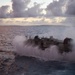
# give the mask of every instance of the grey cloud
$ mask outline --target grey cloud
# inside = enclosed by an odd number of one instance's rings
[[[30,8],[28,8],[28,6],[31,1],[32,0],[12,0],[12,11],[11,12],[7,12],[9,7],[8,5],[0,7],[0,18],[4,18],[13,17],[13,18],[20,17],[39,17],[43,16],[48,17],[55,16],[53,17],[60,16],[67,16],[65,17],[70,16],[74,16],[75,14],[75,0],[61,0],[57,1],[55,0],[46,7],[48,8],[45,9],[47,13],[46,14],[46,15],[41,14],[41,11],[42,13],[43,9],[39,7],[43,4],[40,4],[34,3],[34,6]],[[63,11],[64,9],[61,8],[64,7],[65,9],[64,13]]]
[[[75,0],[69,0],[68,2],[66,14],[69,15],[75,15]]]
[[[13,17],[25,17],[26,13],[25,15],[25,10],[27,7],[27,6],[30,2],[30,0],[12,0],[12,5],[13,13]]]
[[[61,0],[57,1],[54,1],[48,5],[46,9],[47,13],[46,16],[63,16],[62,8],[65,4],[65,0]]]
[[[42,9],[40,9],[40,4],[35,4],[34,7],[29,8],[27,12],[28,13],[28,17],[34,17],[43,16],[39,13],[41,13]]]
[[[7,5],[5,6],[0,7],[0,18],[5,18],[9,17],[8,8],[10,7]]]
[[[74,16],[75,14],[75,0],[61,0],[57,1],[54,1],[48,5],[46,9],[47,13],[46,16],[50,16],[48,17],[53,16]],[[65,12],[64,9],[61,8],[64,7],[65,8]],[[63,11],[64,11],[64,12],[63,13]]]
[[[12,6],[13,12],[12,13],[13,17],[35,17],[40,16],[41,9],[40,8],[40,4],[37,4],[36,2],[36,5],[35,3],[33,7],[29,8],[27,7],[30,2],[30,0],[19,0],[21,1],[17,0],[12,0]]]
[[[75,25],[75,17],[66,17],[66,20],[62,21],[63,24],[69,25],[73,26],[71,25]]]

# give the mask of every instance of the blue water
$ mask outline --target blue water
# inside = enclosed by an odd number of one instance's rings
[[[37,59],[33,58],[29,57],[31,58],[25,57],[18,57],[16,60],[16,65],[19,67],[17,71],[13,73],[8,74],[11,75],[75,75],[75,63],[65,62],[52,61],[48,61],[44,62],[46,61],[41,61]]]
[[[49,61],[39,60],[35,58],[27,57],[20,57],[16,58],[15,64],[17,65],[18,69],[8,74],[9,75],[75,75],[75,63],[73,62],[65,62],[53,61]],[[56,38],[63,39],[66,37],[73,37],[74,39],[75,32],[74,34],[75,27],[59,26],[37,26],[23,27],[19,27],[15,26],[17,27],[1,27],[0,30],[0,34],[6,35],[5,36],[5,37],[10,39],[12,41],[15,36],[20,35],[25,35],[25,36],[27,35],[33,37],[36,35],[39,35],[40,37],[43,36],[48,37],[52,36]]]
[[[71,62],[72,63],[67,62],[63,62],[53,61],[44,62],[46,61],[40,61],[36,59],[29,59],[29,65],[28,70],[26,74],[27,75],[75,75],[75,64]],[[36,35],[49,37],[50,36],[54,36],[56,38],[60,38],[60,39],[68,34],[71,35],[68,33],[67,32],[71,32],[70,27],[55,26],[33,26],[35,27],[30,27],[32,28],[28,30],[29,35],[33,36],[34,35],[35,36]],[[66,34],[65,32],[66,31]],[[28,59],[27,60],[28,62]]]

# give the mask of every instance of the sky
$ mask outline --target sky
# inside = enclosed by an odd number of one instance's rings
[[[75,21],[75,0],[0,0],[0,25],[74,25]]]

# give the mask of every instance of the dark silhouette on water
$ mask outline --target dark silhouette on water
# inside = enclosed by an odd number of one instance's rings
[[[35,45],[39,45],[40,38],[37,36],[35,36],[34,39],[34,43]]]
[[[31,38],[29,38],[26,42],[26,44],[29,44],[33,46],[34,48],[34,46],[38,46],[41,50],[46,50],[44,49],[51,47],[49,46],[56,45],[57,46],[60,53],[62,54],[63,52],[67,52],[65,53],[70,52],[72,51],[72,47],[71,43],[72,39],[70,38],[66,38],[63,40],[59,40],[52,37],[54,36],[49,37],[51,38],[44,37],[40,38],[37,34],[33,39]]]

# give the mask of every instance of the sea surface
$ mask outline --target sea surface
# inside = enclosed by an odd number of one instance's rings
[[[43,25],[45,26],[40,25],[42,26],[1,26],[0,29],[0,50],[6,50],[10,51],[11,50],[13,51],[15,49],[12,43],[14,38],[18,35],[21,36],[27,36],[34,37],[35,35],[39,35],[39,37],[48,37],[53,36],[53,37],[58,39],[62,39],[62,40],[67,37],[73,38],[75,41],[74,37],[75,39],[75,32],[74,34],[75,30],[75,27],[73,26],[51,26]],[[37,59],[33,57],[28,57],[22,56],[24,57],[17,57],[15,61],[15,63],[18,68],[18,69],[8,74],[9,75],[75,75],[75,62],[70,62],[54,61],[46,61]]]

